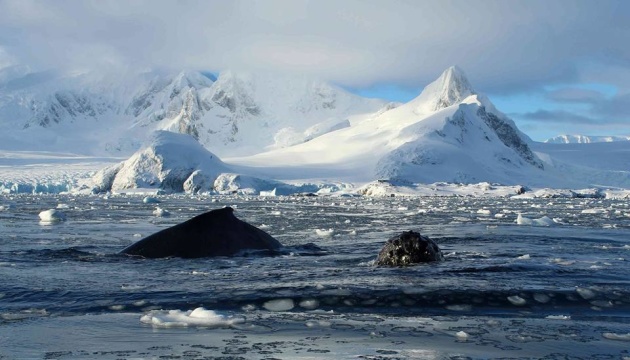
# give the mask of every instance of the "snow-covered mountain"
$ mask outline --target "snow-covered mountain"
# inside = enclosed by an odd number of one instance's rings
[[[604,142],[630,141],[630,136],[598,136],[576,135],[559,135],[543,141],[546,143],[559,144],[576,144]]]
[[[170,130],[152,139],[127,161],[99,172],[94,179],[97,190],[155,187],[171,191],[209,191],[230,192],[244,188],[287,193],[319,189],[322,184],[360,184],[377,180],[389,184],[433,183],[442,182],[474,184],[483,182],[536,187],[571,188],[597,186],[630,188],[630,173],[627,169],[627,146],[619,146],[611,153],[607,143],[585,144],[567,153],[566,145],[535,143],[521,131],[483,95],[475,91],[460,68],[450,67],[417,97],[404,105],[358,97],[326,83],[303,78],[290,78],[274,75],[225,72],[215,79],[193,71],[174,74],[155,71],[133,76],[94,74],[21,73],[19,68],[0,74],[0,145],[11,150],[51,150],[85,154],[107,150],[122,155],[133,153],[156,130]],[[614,153],[617,161],[597,161]],[[205,164],[204,156],[217,163]],[[596,148],[584,145],[603,145]]]
[[[235,164],[261,167],[265,164],[273,168],[262,171],[274,171],[287,178],[310,177],[314,176],[355,180],[387,179],[393,181],[430,183],[439,181],[472,183],[485,181],[509,184],[526,184],[549,178],[545,170],[545,165],[531,150],[531,140],[516,127],[513,121],[497,110],[487,98],[474,90],[462,70],[456,67],[450,67],[437,80],[427,86],[419,96],[406,104],[373,115],[344,128],[325,134],[305,143],[248,157],[225,159]]]
[[[220,155],[253,154],[268,148],[276,148],[303,142],[349,123],[355,115],[374,112],[386,105],[384,101],[359,97],[324,82],[305,78],[258,73],[254,74],[227,72],[221,73],[216,81],[198,72],[187,71],[176,74],[167,72],[153,71],[141,74],[89,74],[29,73],[27,69],[4,70],[0,76],[0,138],[5,147],[13,149],[68,151],[90,153],[131,154],[156,130],[166,130],[191,135],[207,148]]]

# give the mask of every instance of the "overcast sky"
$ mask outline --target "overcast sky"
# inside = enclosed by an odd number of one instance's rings
[[[561,133],[606,134],[630,134],[630,1],[559,0],[495,1],[345,0],[181,1],[131,0],[88,1],[48,0],[0,0],[0,68],[16,64],[29,65],[33,70],[140,69],[159,67],[219,72],[225,69],[294,72],[328,80],[361,94],[407,101],[450,65],[457,65],[463,69],[476,89],[490,96],[500,110],[510,115],[524,131],[537,140]]]

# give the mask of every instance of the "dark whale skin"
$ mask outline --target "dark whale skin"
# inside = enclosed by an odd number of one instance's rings
[[[421,263],[444,261],[443,255],[437,244],[433,240],[414,231],[406,231],[394,236],[387,241],[379,253],[376,260],[376,265],[381,266],[403,267]]]
[[[274,238],[265,232],[235,217],[231,206],[220,209],[214,210],[199,215],[184,222],[162,230],[147,237],[129,246],[121,251],[122,254],[152,258],[177,257],[184,258],[196,258],[226,256],[232,256],[243,250],[251,249],[258,250],[275,250],[280,248],[281,244]]]

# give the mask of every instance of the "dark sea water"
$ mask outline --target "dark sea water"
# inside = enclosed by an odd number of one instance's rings
[[[161,196],[158,206],[171,212],[167,218],[153,215],[157,204],[144,204],[141,196],[4,196],[0,200],[0,359],[66,359],[79,358],[118,359],[273,359],[467,359],[513,358],[576,359],[630,359],[630,203],[626,200],[578,199],[493,199],[475,198],[215,197]],[[253,253],[243,257],[203,259],[140,259],[117,254],[122,248],[154,232],[223,205],[235,207],[235,216],[274,235],[285,247],[276,254]],[[403,230],[417,230],[437,241],[447,261],[404,268],[377,268],[372,263],[385,240]],[[168,311],[184,314],[200,307],[214,311],[220,322],[168,322]],[[55,224],[40,224],[38,213],[60,205],[68,220]],[[546,216],[554,220],[554,226],[528,226],[515,224],[518,212],[530,220]],[[142,321],[149,316],[162,321]]]

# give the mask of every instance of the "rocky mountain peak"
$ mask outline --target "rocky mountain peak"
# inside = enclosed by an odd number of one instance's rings
[[[459,103],[471,95],[476,94],[466,76],[464,72],[458,66],[452,66],[447,69],[434,81],[424,88],[422,92],[416,99],[412,100],[415,106],[415,113],[427,113],[437,111]]]

